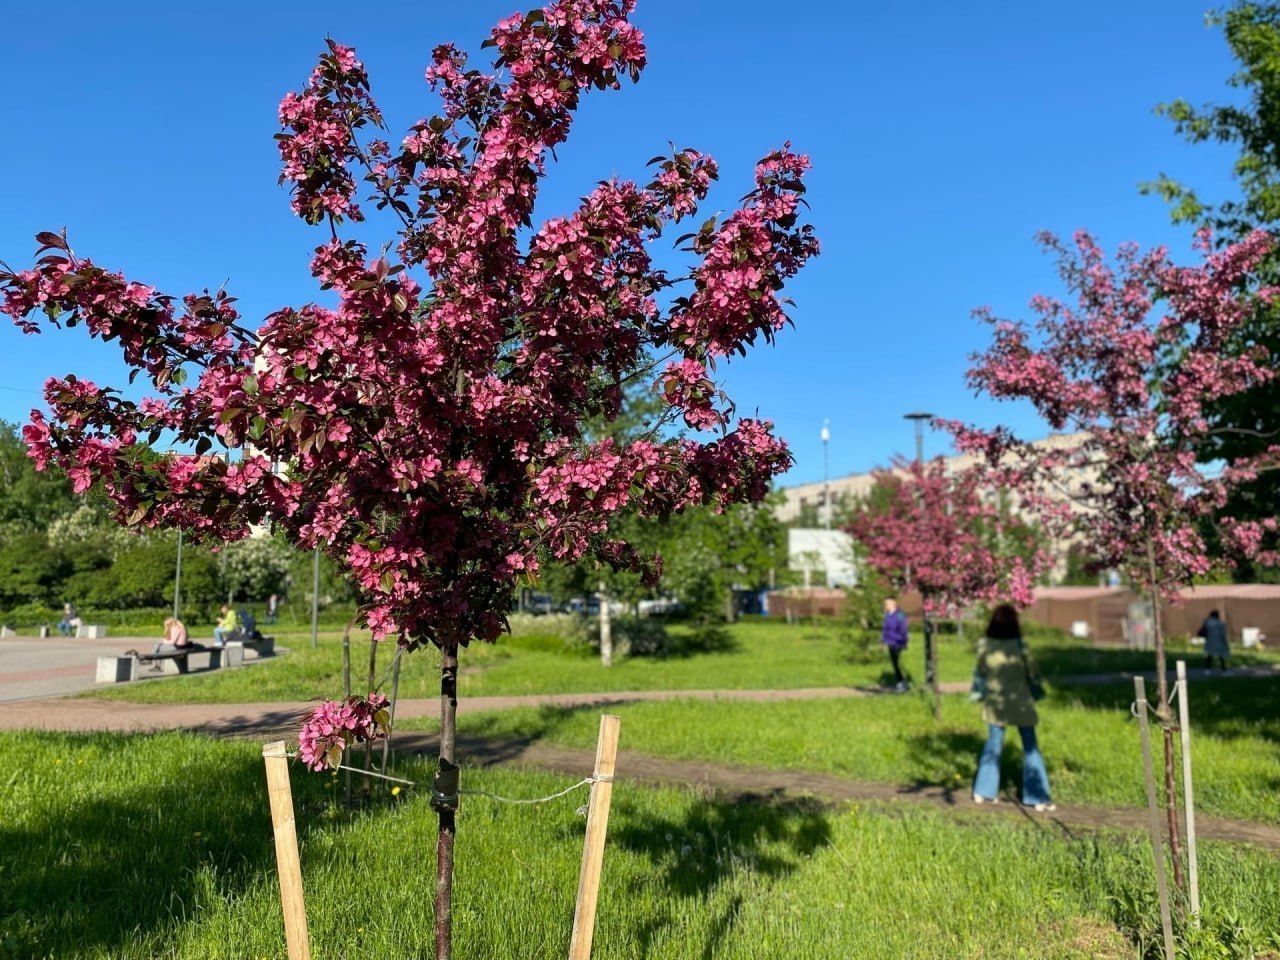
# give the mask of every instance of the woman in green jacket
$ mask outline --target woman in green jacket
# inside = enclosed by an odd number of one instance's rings
[[[981,753],[972,796],[976,803],[996,803],[1000,785],[1000,762],[1006,725],[1016,726],[1020,732],[1024,753],[1022,802],[1038,811],[1053,811],[1046,767],[1037,742],[1035,729],[1038,719],[1034,701],[1042,695],[1034,666],[1024,648],[1016,610],[1010,605],[1000,605],[994,611],[984,638],[980,641],[971,697],[983,703],[983,719],[988,725],[988,739]]]

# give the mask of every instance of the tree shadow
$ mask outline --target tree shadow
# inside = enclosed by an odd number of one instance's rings
[[[674,659],[684,659],[705,654],[716,654],[736,652],[740,647],[740,642],[727,628],[722,622],[690,622],[684,631],[669,633],[664,649],[658,656]]]
[[[1188,682],[1188,700],[1193,733],[1201,733],[1224,739],[1261,737],[1275,743],[1280,743],[1280,677],[1246,677],[1206,678],[1193,676]],[[1104,684],[1050,686],[1048,692],[1051,700],[1061,706],[1078,706],[1089,710],[1128,711],[1134,699],[1134,689],[1131,680]],[[1154,685],[1148,683],[1148,697],[1155,701]]]
[[[0,913],[0,956],[96,956],[157,935],[179,923],[204,896],[213,877],[219,888],[235,896],[271,868],[275,858],[262,762],[248,753],[218,756],[216,763],[182,764],[181,775],[160,784],[107,795],[92,786],[64,783],[63,789],[82,791],[71,803],[63,799],[47,813],[37,813],[29,825],[0,824],[0,861],[3,865],[4,905]],[[120,750],[119,738],[78,734],[58,742],[73,744],[64,759],[71,765],[78,746],[101,746],[84,752],[94,762],[111,763],[111,751]],[[327,806],[325,778],[294,778],[295,804],[299,810]],[[305,839],[317,817],[298,816],[299,832]],[[95,773],[87,767],[75,776],[91,781]],[[136,734],[131,744],[147,738]]]
[[[636,883],[657,882],[663,891],[663,914],[638,925],[636,932],[643,956],[651,952],[659,935],[689,910],[707,911],[714,895],[737,875],[745,872],[772,884],[790,875],[821,848],[831,845],[832,833],[826,807],[812,798],[791,798],[775,793],[742,793],[701,797],[680,814],[662,818],[638,810],[622,798],[617,806],[618,826],[611,832],[610,843],[648,859],[652,866],[650,878]],[[715,908],[700,954],[703,960],[710,960],[735,921],[742,897],[735,892],[724,905]],[[684,955],[693,955],[695,947],[690,943]]]
[[[1099,646],[1086,642],[1074,643],[1062,640],[1038,642],[1034,638],[1028,642],[1028,648],[1046,679],[1092,674],[1153,671],[1155,662],[1153,651],[1116,647]],[[1193,669],[1203,665],[1203,651],[1192,648],[1174,647],[1168,651],[1170,668],[1176,659],[1185,659]],[[1233,659],[1239,665],[1260,665],[1268,662],[1262,658],[1237,650]]]

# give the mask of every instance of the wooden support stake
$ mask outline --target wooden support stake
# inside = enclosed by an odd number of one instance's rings
[[[381,774],[386,775],[388,767],[391,739],[394,734],[396,706],[398,701],[398,690],[400,675],[400,667],[403,650],[398,648],[393,661],[392,680],[392,689],[390,701],[388,731],[383,743],[381,762]]]
[[[1200,902],[1198,882],[1198,861],[1193,788],[1191,742],[1186,662],[1179,659],[1176,663],[1177,693],[1179,708],[1179,722],[1181,734],[1185,821],[1190,905],[1193,922],[1199,924]]]
[[[1144,678],[1138,675],[1134,680],[1136,704],[1140,730],[1149,819],[1166,960],[1176,960],[1161,832],[1159,802],[1157,794],[1148,717],[1148,708]]]
[[[594,771],[595,782],[591,783],[584,848],[569,955],[569,960],[589,960],[592,944],[607,825],[610,809],[620,722],[618,716],[605,714],[601,717]]]
[[[284,741],[277,741],[263,745],[263,753],[273,827],[283,915],[289,960],[310,960],[309,940],[287,756]]]

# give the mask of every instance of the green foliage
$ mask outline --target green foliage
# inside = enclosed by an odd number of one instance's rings
[[[15,424],[0,419],[0,538],[7,532],[41,532],[55,518],[74,509],[77,501],[65,476],[51,471],[38,473],[26,452],[26,446]]]
[[[881,657],[879,643],[884,616],[884,601],[894,592],[886,580],[859,559],[860,581],[855,587],[847,588],[840,624],[841,635],[849,646],[851,655],[855,662],[866,664]]]
[[[0,609],[31,601],[49,603],[57,602],[60,585],[73,569],[67,555],[61,551],[49,549],[43,533],[22,533],[5,537],[0,546]]]
[[[296,552],[286,541],[273,536],[254,536],[222,546],[220,553],[220,565],[225,591],[233,600],[249,599],[264,600],[272,594],[283,594],[292,569]]]

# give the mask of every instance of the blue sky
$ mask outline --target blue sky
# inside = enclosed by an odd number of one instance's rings
[[[814,159],[809,198],[824,252],[791,287],[797,328],[723,372],[739,408],[773,418],[797,455],[788,483],[822,478],[821,421],[831,418],[831,474],[866,469],[910,448],[911,433],[901,414],[922,407],[938,414],[1044,432],[1026,412],[973,398],[962,382],[967,355],[985,340],[969,311],[987,303],[1006,315],[1020,315],[1033,292],[1054,289],[1052,268],[1031,240],[1041,227],[1065,233],[1087,225],[1110,247],[1125,239],[1189,250],[1186,231],[1172,229],[1161,201],[1139,195],[1136,184],[1165,170],[1218,199],[1232,191],[1229,151],[1183,145],[1152,107],[1178,95],[1197,103],[1228,99],[1232,62],[1220,33],[1203,25],[1204,0],[985,4],[641,0],[635,18],[648,37],[651,63],[638,85],[589,95],[540,199],[543,217],[565,211],[601,177],[644,175],[643,162],[672,142],[709,151],[721,163],[721,184],[708,209],[730,208],[749,185],[753,160],[787,138]],[[306,263],[320,235],[292,217],[277,175],[275,108],[281,94],[302,84],[326,35],[358,47],[393,133],[435,109],[421,76],[433,44],[450,39],[476,54],[490,24],[519,7],[514,0],[438,3],[380,3],[373,19],[357,3],[25,4],[9,9],[0,43],[0,86],[6,93],[5,149],[0,151],[0,258],[16,266],[30,261],[35,231],[67,226],[76,252],[175,294],[227,282],[250,322],[284,305],[315,298]],[[28,337],[0,328],[0,418],[23,420],[46,376],[74,372],[102,383],[124,383],[113,347],[89,341],[79,330]]]

